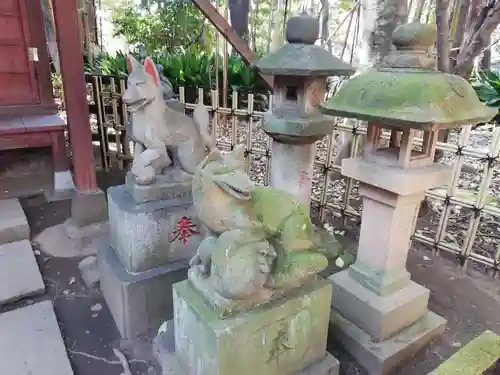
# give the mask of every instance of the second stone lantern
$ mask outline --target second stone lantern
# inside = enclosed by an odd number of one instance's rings
[[[334,335],[371,375],[384,375],[445,330],[446,320],[427,309],[430,290],[412,280],[406,268],[407,256],[419,206],[427,190],[447,183],[451,177],[451,168],[434,162],[438,130],[489,121],[497,111],[481,104],[469,83],[461,77],[436,71],[436,61],[426,54],[436,39],[436,25],[415,23],[400,26],[393,32],[393,43],[396,48],[380,66],[350,79],[331,100],[321,106],[322,112],[335,116],[354,118],[368,122],[366,146],[361,157],[342,160],[342,174],[360,181],[360,194],[363,198],[362,221],[356,262],[348,269],[330,276],[333,287],[331,321]],[[391,138],[401,137],[400,146],[382,147],[380,143],[382,128],[392,131]],[[413,141],[416,131],[423,131],[422,146],[415,146]]]
[[[316,18],[303,14],[289,19],[286,26],[286,36],[288,43],[255,64],[262,73],[274,76],[273,99],[269,111],[263,115],[263,129],[273,140],[272,149],[271,176],[272,186],[295,195],[300,202],[310,206],[313,168],[316,146],[316,141],[331,133],[334,125],[332,119],[320,112],[317,106],[325,100],[326,88],[326,80],[328,76],[349,76],[356,72],[353,68],[314,43],[318,39],[319,25]]]

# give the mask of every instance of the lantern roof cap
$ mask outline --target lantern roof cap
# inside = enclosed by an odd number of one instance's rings
[[[349,76],[355,73],[355,69],[348,64],[337,58],[321,47],[314,45],[318,37],[319,31],[319,24],[317,19],[306,14],[300,14],[289,19],[286,26],[286,36],[288,43],[277,50],[269,54],[254,64],[255,67],[264,74],[274,75],[297,76]]]
[[[333,98],[320,106],[320,110],[326,114],[342,117],[355,118],[390,127],[403,128],[407,127],[424,130],[432,130],[438,128],[449,128],[489,121],[498,112],[494,109],[484,106],[479,100],[471,85],[464,79],[456,75],[442,73],[436,70],[436,61],[427,54],[430,46],[436,41],[437,26],[429,24],[411,23],[396,27],[392,36],[395,49],[380,65],[348,80]]]

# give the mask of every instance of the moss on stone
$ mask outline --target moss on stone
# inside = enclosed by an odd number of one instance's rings
[[[383,71],[371,71],[353,78],[348,81],[331,100],[320,106],[321,111],[327,114],[343,117],[350,117],[368,121],[381,122],[388,126],[401,127],[409,127],[426,130],[430,130],[437,124],[446,127],[454,127],[488,121],[496,114],[496,110],[482,105],[470,84],[462,78],[454,75],[443,74],[432,71],[396,71]]]
[[[486,107],[480,103],[475,92],[468,82],[458,76],[427,71],[400,72],[396,71],[371,71],[353,78],[339,90],[338,94],[326,103],[320,106],[322,113],[343,117],[351,117],[367,121],[382,122],[388,126],[401,127],[409,127],[426,130],[432,129],[435,124],[445,127],[454,127],[473,124],[490,120],[497,113],[494,109]]]
[[[278,116],[272,113],[265,113],[264,115],[263,128],[266,133],[277,134],[300,137],[316,137],[321,138],[333,131],[334,124],[331,118],[323,115],[319,112],[307,117],[292,117]]]
[[[500,337],[491,331],[487,331],[469,343],[436,369],[431,375],[479,375],[484,373],[493,366],[500,357]]]
[[[341,76],[349,76],[355,73],[355,69],[348,64],[337,58],[319,46],[303,44],[286,44],[275,52],[266,56],[255,64],[255,67],[263,73],[273,75],[295,75],[302,76],[319,75],[332,76],[336,75]]]
[[[287,295],[249,311],[222,320],[199,293],[194,289],[189,280],[174,284],[174,311],[176,356],[187,373],[209,375],[262,375],[295,374],[323,357],[326,351],[326,343],[331,305],[332,287],[331,283],[325,280],[318,280],[295,289]]]

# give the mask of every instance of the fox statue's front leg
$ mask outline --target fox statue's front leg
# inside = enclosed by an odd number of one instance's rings
[[[137,183],[141,185],[145,185],[153,183],[155,180],[157,172],[170,165],[172,162],[164,146],[163,149],[155,148],[149,148],[140,153],[135,155],[131,170],[133,175],[134,175]]]
[[[211,258],[214,250],[217,244],[217,237],[210,234],[205,237],[198,247],[197,252],[189,262],[190,267],[199,266],[200,271],[203,276],[210,276]]]

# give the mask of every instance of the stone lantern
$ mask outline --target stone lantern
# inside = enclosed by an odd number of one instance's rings
[[[436,39],[436,25],[413,23],[400,26],[393,32],[393,40],[396,50],[377,68],[350,79],[331,100],[321,106],[321,111],[326,114],[368,121],[367,140],[361,157],[342,160],[342,175],[359,180],[363,205],[361,231],[356,262],[348,269],[330,277],[333,287],[331,322],[335,335],[351,354],[372,374],[385,374],[445,329],[446,320],[427,309],[430,290],[410,280],[406,265],[411,235],[414,230],[418,209],[427,189],[447,184],[451,176],[451,169],[433,162],[438,130],[489,121],[497,112],[481,104],[469,83],[458,76],[437,72],[435,60],[427,56],[427,51]],[[382,129],[391,129],[392,135],[401,134],[401,143],[399,147],[380,148],[379,142]],[[421,147],[412,147],[416,130],[423,131],[423,143]]]
[[[259,61],[256,66],[262,73],[274,76],[273,100],[269,111],[263,115],[263,129],[273,139],[272,150],[271,175],[272,187],[287,191],[296,196],[300,202],[308,206],[310,205],[313,168],[316,141],[331,133],[333,129],[333,120],[319,111],[318,105],[324,101],[326,90],[326,77],[331,76],[348,76],[354,73],[353,68],[335,57],[322,48],[314,45],[318,36],[319,26],[316,18],[303,14],[289,19],[286,28],[287,44]]]

